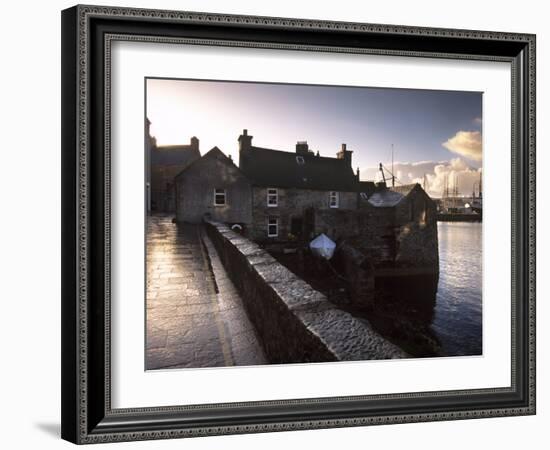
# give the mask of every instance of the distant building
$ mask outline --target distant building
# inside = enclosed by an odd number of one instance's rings
[[[175,193],[177,201],[176,214],[176,219],[181,222],[200,223],[206,218],[229,224],[240,231],[247,232],[248,228],[252,224],[251,199],[252,191],[250,181],[232,161],[215,146],[201,158],[190,164],[175,177]]]
[[[144,144],[145,150],[145,168],[146,172],[145,177],[146,177],[145,188],[145,210],[147,211],[147,215],[151,213],[151,154],[152,150],[156,145],[156,139],[151,136],[150,128],[151,122],[147,117],[145,120],[145,140]]]
[[[155,138],[151,137],[149,131],[150,122],[147,120],[147,130],[146,137],[149,137],[146,142],[146,150],[147,178],[146,182],[148,210],[155,212],[175,212],[176,208],[174,181],[175,176],[196,160],[200,159],[199,139],[195,137],[190,138],[190,144],[186,145],[157,146]]]

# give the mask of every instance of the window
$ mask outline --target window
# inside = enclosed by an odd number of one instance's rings
[[[217,206],[222,206],[226,205],[226,190],[224,189],[216,188],[214,192],[214,205]]]
[[[267,226],[268,237],[277,237],[278,235],[278,222],[279,222],[277,217],[269,217],[268,220],[268,228]]]
[[[296,160],[297,164],[301,165],[305,164],[305,161],[303,157],[301,156],[296,156]]]
[[[267,206],[270,207],[277,207],[278,205],[278,189],[276,188],[268,188],[267,191]]]
[[[361,198],[365,200],[368,200],[368,197],[366,193],[362,192],[361,191],[360,196]]]
[[[330,191],[329,196],[329,207],[332,208],[338,208],[339,206],[339,193],[335,191]]]

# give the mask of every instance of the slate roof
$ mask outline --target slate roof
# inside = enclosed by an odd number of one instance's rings
[[[392,207],[397,205],[405,196],[397,192],[387,189],[373,193],[369,198],[368,201],[372,206],[379,207]]]
[[[201,157],[199,150],[189,145],[172,145],[168,146],[162,146],[156,147],[151,150],[151,166],[159,165],[163,166],[180,165],[184,166],[189,164],[195,160]]]
[[[393,191],[397,192],[405,196],[407,196],[415,187],[420,185],[417,183],[413,183],[411,184],[403,185],[391,187],[389,189]]]
[[[193,161],[189,164],[181,171],[176,175],[176,179],[184,173],[189,171],[193,167],[200,161],[211,158],[217,159],[226,163],[232,166],[239,172],[241,172],[237,166],[235,165],[233,160],[224,153],[216,146],[215,146],[201,157]]]
[[[246,176],[257,186],[295,188],[331,191],[355,192],[359,189],[357,179],[349,162],[341,159],[317,156],[312,153],[300,154],[258,147],[253,147],[241,152],[239,166]],[[301,164],[299,158],[303,158],[303,164]]]
[[[368,198],[368,202],[373,206],[378,207],[394,207],[410,193],[418,184],[410,184],[408,185],[396,186],[375,192]]]

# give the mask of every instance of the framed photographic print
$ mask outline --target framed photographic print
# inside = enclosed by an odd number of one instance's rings
[[[62,353],[62,437],[76,443],[88,443],[535,414],[535,35],[91,6],[76,6],[62,12],[62,184],[63,188]]]

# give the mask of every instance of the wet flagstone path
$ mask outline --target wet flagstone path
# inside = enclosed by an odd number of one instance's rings
[[[146,369],[191,368],[266,364],[267,362],[253,326],[247,316],[240,297],[226,273],[212,244],[200,226],[187,224],[173,224],[171,216],[155,216],[148,217],[147,250],[146,340]]]

